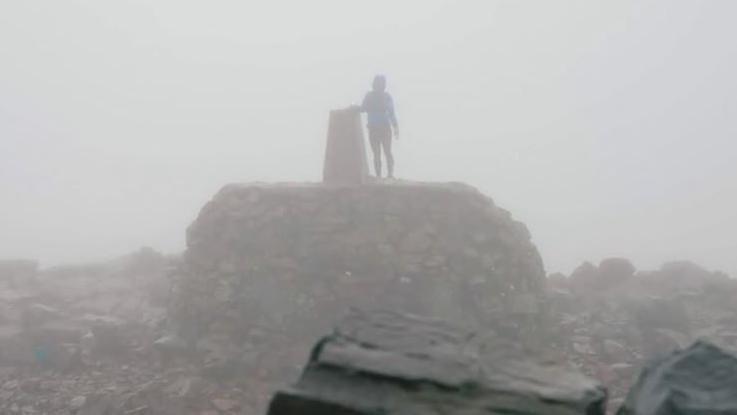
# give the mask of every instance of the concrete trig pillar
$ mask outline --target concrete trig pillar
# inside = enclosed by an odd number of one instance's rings
[[[352,109],[331,110],[329,121],[323,173],[323,182],[329,184],[352,185],[366,183],[368,176],[368,165],[360,112]]]

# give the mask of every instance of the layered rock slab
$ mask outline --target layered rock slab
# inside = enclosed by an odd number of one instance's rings
[[[338,415],[385,414],[544,414],[548,415],[581,414],[591,415],[604,414],[606,393],[604,389],[584,376],[555,367],[542,365],[527,359],[510,345],[481,339],[473,333],[447,324],[389,312],[367,313],[356,312],[341,323],[332,334],[322,339],[315,347],[307,367],[294,387],[278,391],[270,406],[269,415],[288,415],[310,413],[330,413]]]

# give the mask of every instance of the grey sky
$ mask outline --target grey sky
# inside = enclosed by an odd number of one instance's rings
[[[183,249],[184,230],[204,203],[227,181],[302,181],[319,179],[328,110],[359,102],[375,72],[386,73],[397,104],[403,136],[397,147],[398,176],[418,180],[460,180],[478,187],[528,225],[550,271],[568,271],[583,260],[626,255],[644,269],[671,259],[690,259],[737,275],[737,104],[737,25],[737,2],[731,0],[491,1],[274,1],[66,0],[0,2],[0,257],[34,257],[47,264],[103,258],[148,245],[171,253]]]

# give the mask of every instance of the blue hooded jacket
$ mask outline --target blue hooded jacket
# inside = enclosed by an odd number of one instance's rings
[[[373,86],[373,90],[367,93],[361,105],[361,111],[366,112],[368,121],[368,128],[387,128],[390,126],[397,130],[398,128],[398,123],[396,118],[393,100],[390,94],[385,91],[386,82],[384,76],[378,76],[374,79]]]

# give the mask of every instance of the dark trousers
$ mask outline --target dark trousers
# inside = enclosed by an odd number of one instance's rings
[[[381,153],[383,148],[384,155],[387,163],[388,177],[393,177],[394,167],[394,159],[392,153],[392,131],[390,126],[368,126],[369,139],[374,159],[374,165],[376,176],[381,178],[382,170]]]

